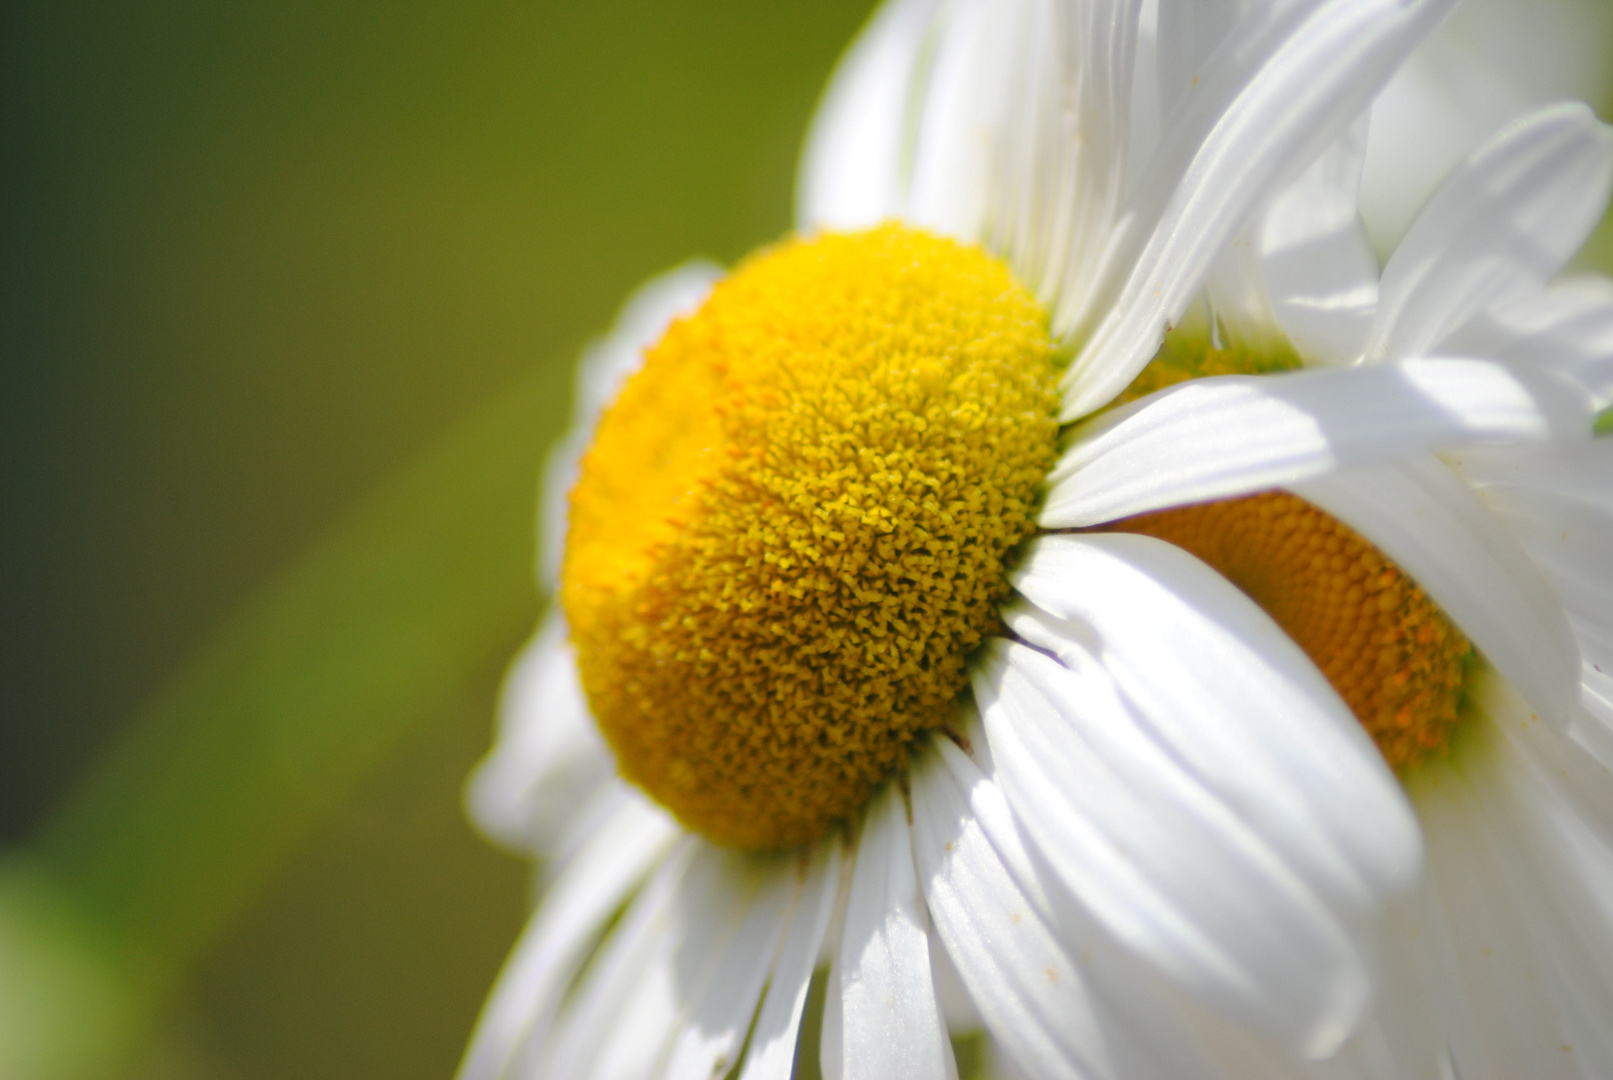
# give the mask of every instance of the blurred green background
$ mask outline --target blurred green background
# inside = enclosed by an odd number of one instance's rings
[[[694,254],[730,260],[788,228],[793,166],[806,120],[831,64],[871,8],[868,0],[752,4],[729,0],[598,0],[594,3],[12,1],[0,8],[4,151],[0,156],[0,424],[4,646],[0,651],[0,883],[0,1007],[47,1009],[51,985],[16,982],[24,971],[67,971],[54,992],[81,1012],[63,1034],[88,1074],[133,1046],[133,1074],[157,1077],[442,1077],[451,1074],[479,1005],[524,916],[527,867],[472,834],[458,802],[465,772],[488,745],[497,678],[539,611],[530,578],[536,469],[569,408],[572,359],[640,280]],[[96,1046],[97,1023],[154,1037]]]

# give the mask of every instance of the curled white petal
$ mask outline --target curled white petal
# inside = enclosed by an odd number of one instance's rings
[[[1167,136],[1162,145],[1190,145],[1190,160],[1179,174],[1169,165],[1140,184],[1138,223],[1147,223],[1148,233],[1118,231],[1119,243],[1136,236],[1137,257],[1114,259],[1113,266],[1130,269],[1124,285],[1114,294],[1093,293],[1106,313],[1066,374],[1063,419],[1075,419],[1101,406],[1123,388],[1148,361],[1201,282],[1212,259],[1282,183],[1293,178],[1294,161],[1305,163],[1321,152],[1360,112],[1412,47],[1450,5],[1442,0],[1420,3],[1397,0],[1337,0],[1319,5],[1281,43],[1225,109],[1210,110],[1217,118],[1201,143]],[[1253,48],[1264,44],[1258,35],[1234,48]],[[1269,9],[1286,14],[1293,8],[1274,4]],[[1184,113],[1185,131],[1197,122]]]
[[[1560,270],[1600,220],[1613,184],[1613,133],[1583,104],[1564,104],[1543,110],[1510,127],[1475,153],[1433,196],[1383,270],[1377,319],[1366,351],[1370,360],[1399,359],[1434,351],[1444,338],[1485,307],[1539,288]]]
[[[1583,390],[1548,373],[1485,361],[1426,358],[1367,368],[1304,371],[1274,376],[1226,376],[1197,379],[1161,391],[1081,425],[1049,479],[1049,489],[1039,521],[1046,529],[1088,526],[1155,509],[1297,483],[1339,468],[1387,460],[1413,451],[1495,441],[1590,438],[1592,402]]]

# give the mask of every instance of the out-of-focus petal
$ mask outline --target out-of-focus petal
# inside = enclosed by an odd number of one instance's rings
[[[840,61],[824,93],[806,139],[798,174],[796,220],[800,230],[866,228],[901,213],[905,207],[914,97],[922,78],[923,54],[940,0],[890,0],[880,7]]]
[[[574,656],[559,612],[552,612],[538,633],[513,664],[499,698],[499,735],[493,750],[472,774],[465,793],[470,817],[489,837],[514,850],[546,857],[555,853],[578,811],[611,777],[615,765],[591,718],[577,677]]]
[[[1377,316],[1367,350],[1368,360],[1392,360],[1427,354],[1482,309],[1543,286],[1579,248],[1603,214],[1613,182],[1613,133],[1583,104],[1566,104],[1548,108],[1507,129],[1483,147],[1433,195],[1383,270]]]

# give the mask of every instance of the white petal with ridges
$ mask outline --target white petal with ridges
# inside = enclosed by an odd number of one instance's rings
[[[797,878],[794,860],[784,856],[748,856],[729,853],[725,862],[722,887],[727,895],[718,908],[732,914],[730,925],[715,925],[709,940],[692,942],[686,954],[689,969],[704,965],[703,988],[691,984],[680,988],[681,1013],[676,1036],[660,1080],[711,1080],[726,1076],[738,1057],[786,927]]]
[[[1590,440],[1591,401],[1583,392],[1551,375],[1487,361],[1424,358],[1368,368],[1305,371],[1273,376],[1225,376],[1202,378],[1173,386],[1081,425],[1049,478],[1049,490],[1038,522],[1045,528],[1071,528],[1098,524],[1150,510],[1296,483],[1344,467],[1376,463],[1418,450],[1490,442],[1556,438]]]
[[[999,1045],[1026,1076],[1084,1078],[1182,1076],[1186,1063],[1177,1059],[1166,1069],[1152,1047],[1170,1041],[1167,1031],[1152,1031],[1160,1017],[1148,1016],[1141,1028],[1102,1000],[1046,915],[1046,902],[1026,892],[1020,883],[1035,878],[1006,800],[975,763],[949,741],[937,737],[919,756],[912,773],[915,848],[934,926]],[[980,815],[993,818],[989,828]]]
[[[630,892],[662,857],[678,835],[678,829],[667,815],[644,801],[625,804],[592,839],[589,845],[550,886],[501,973],[478,1024],[458,1075],[461,1080],[490,1080],[507,1075],[533,1038],[542,1035],[594,937]]]
[[[665,920],[659,947],[614,1002],[607,1023],[590,1059],[575,1071],[553,1074],[587,1080],[644,1080],[657,1075],[679,1033],[679,1024],[688,1003],[705,989],[726,940],[745,915],[735,892],[728,887],[725,863],[729,853],[696,841],[687,870],[675,889]]]
[[[1218,126],[1296,32],[1317,3],[1316,2],[1245,4],[1241,13],[1221,4],[1162,5],[1152,20],[1152,65],[1140,74],[1153,77],[1161,130],[1132,148],[1113,234],[1089,287],[1068,296],[1053,313],[1053,325],[1060,334],[1081,340],[1106,317],[1148,243],[1159,240],[1158,226],[1172,199],[1195,184],[1190,170]],[[1138,141],[1140,124],[1134,118],[1128,141]],[[1227,239],[1241,227],[1242,221],[1227,223]]]
[[[1281,1042],[1294,1052],[1328,1054],[1347,1036],[1368,1000],[1366,975],[1342,925],[1279,857],[1141,730],[1100,674],[1075,674],[1039,652],[1014,644],[994,643],[977,666],[974,683],[1001,783],[1026,829],[1062,882],[1108,931],[1212,1009]]]
[[[686,836],[633,900],[572,993],[549,1038],[536,1048],[529,1065],[507,1073],[510,1080],[572,1080],[596,1074],[593,1066],[617,1026],[624,1004],[651,979],[666,976],[668,960],[678,931],[677,907],[699,842]]]
[[[1139,0],[1071,4],[1048,0],[958,0],[936,20],[936,38],[913,119],[911,188],[904,216],[917,225],[985,246],[1003,257],[1051,309],[1089,290],[1112,230],[1128,149],[1125,134]]]
[[[756,1023],[741,1080],[790,1080],[796,1055],[799,1030],[810,982],[834,907],[842,857],[838,838],[830,838],[815,844],[799,882],[787,932],[770,976],[767,994]]]
[[[1603,214],[1613,180],[1613,136],[1582,103],[1550,107],[1506,129],[1481,149],[1433,195],[1383,270],[1377,319],[1367,351],[1369,360],[1391,360],[1429,353],[1480,310],[1544,285],[1580,246]]]
[[[1094,310],[1106,312],[1066,375],[1063,420],[1085,415],[1112,399],[1146,364],[1199,285],[1217,253],[1292,174],[1295,162],[1305,163],[1322,151],[1362,110],[1408,52],[1449,6],[1446,0],[1406,3],[1401,0],[1334,0],[1319,6],[1273,53],[1224,111],[1213,101],[1207,111],[1217,118],[1201,144],[1166,133],[1164,146],[1192,143],[1191,159],[1176,182],[1171,163],[1144,180],[1138,192],[1138,221],[1152,224],[1146,239],[1135,226],[1130,234],[1144,241],[1135,258],[1115,258],[1112,265],[1129,269],[1129,277],[1116,294],[1094,289]],[[1064,334],[1079,329],[1074,327],[1055,321],[1055,330]],[[1188,116],[1181,125],[1189,133],[1198,121]],[[1155,200],[1162,191],[1157,215],[1147,209]]]
[[[839,1075],[844,1080],[938,1080],[954,1073],[950,1044],[937,1006],[929,959],[929,940],[923,903],[920,897],[903,797],[893,782],[876,792],[865,812],[842,933],[831,979],[837,984],[837,1000],[825,1005],[838,1013]]]
[[[1270,618],[1220,575],[1178,548],[1147,536],[1109,534],[1078,537],[1043,537],[1034,541],[1010,579],[1028,603],[1008,610],[1011,621],[1034,605],[1042,614],[1043,647],[1058,653],[1070,664],[1100,663],[1147,734],[1231,810],[1337,911],[1370,913],[1411,886],[1420,867],[1421,848],[1408,806],[1372,742],[1325,678]]]

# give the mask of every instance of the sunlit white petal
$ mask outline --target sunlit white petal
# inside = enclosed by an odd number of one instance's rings
[[[1240,86],[1223,114],[1206,95],[1206,112],[1219,117],[1190,161],[1179,166],[1165,158],[1142,177],[1136,197],[1138,206],[1158,205],[1157,216],[1144,211],[1141,219],[1159,221],[1146,238],[1137,235],[1138,257],[1115,264],[1134,267],[1067,374],[1063,419],[1080,417],[1110,400],[1145,365],[1202,280],[1211,261],[1281,183],[1294,177],[1296,162],[1308,162],[1342,131],[1447,6],[1442,1],[1405,3],[1398,0],[1334,0],[1321,6],[1275,49],[1259,73]],[[1241,55],[1271,47],[1263,34],[1231,43],[1226,67],[1215,70],[1235,79]],[[1203,121],[1189,112],[1178,122],[1187,131]],[[1163,146],[1192,145],[1166,132]],[[1260,8],[1287,15],[1289,4]]]
[[[1481,309],[1544,285],[1579,247],[1603,213],[1613,181],[1613,134],[1582,104],[1554,106],[1513,126],[1486,145],[1435,193],[1383,270],[1377,318],[1367,350],[1370,360],[1398,359],[1427,353]]]
[[[904,801],[895,784],[887,784],[870,802],[863,821],[842,935],[831,976],[839,992],[826,1008],[836,1007],[841,1078],[848,1080],[928,1080],[949,1075],[953,1069],[951,1049],[937,1004],[931,974],[927,920],[917,880]]]
[[[1496,441],[1590,438],[1592,402],[1582,390],[1547,373],[1484,361],[1428,358],[1358,370],[1318,370],[1271,376],[1226,376],[1193,380],[1166,389],[1081,425],[1051,476],[1040,523],[1049,529],[1089,526],[1154,509],[1296,483],[1342,467],[1370,464],[1424,449]]]
[[[757,1019],[741,1080],[790,1080],[794,1066],[798,1036],[810,982],[832,913],[841,869],[841,855],[838,837],[814,845],[809,863],[802,870],[788,930],[771,973],[766,997]]]

